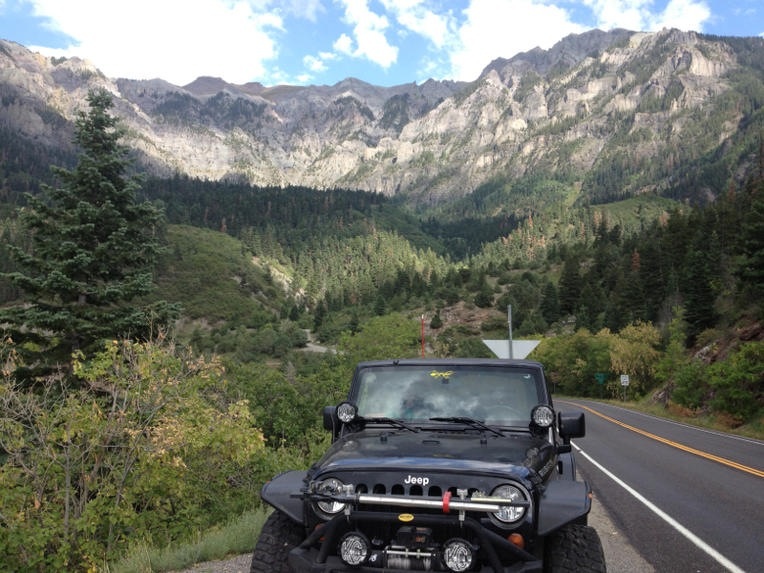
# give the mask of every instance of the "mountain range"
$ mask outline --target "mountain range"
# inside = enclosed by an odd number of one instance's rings
[[[73,122],[89,88],[102,87],[114,94],[114,112],[128,129],[124,142],[135,151],[140,165],[158,177],[178,174],[208,180],[228,180],[262,186],[302,186],[319,189],[344,188],[375,191],[424,207],[467,196],[479,189],[521,180],[542,179],[565,183],[567,203],[603,203],[648,193],[694,201],[707,201],[755,168],[764,121],[764,38],[714,37],[668,29],[653,33],[596,30],[566,37],[549,50],[536,49],[491,62],[474,82],[432,81],[383,88],[350,78],[331,86],[264,86],[255,82],[236,86],[217,78],[202,77],[183,87],[160,80],[110,79],[86,60],[47,58],[16,43],[0,40],[0,128],[5,135],[35,146],[76,153],[71,144]]]

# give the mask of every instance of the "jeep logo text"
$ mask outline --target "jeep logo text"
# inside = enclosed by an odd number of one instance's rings
[[[427,486],[431,480],[427,477],[409,475],[404,479],[404,483],[410,485],[414,485]]]

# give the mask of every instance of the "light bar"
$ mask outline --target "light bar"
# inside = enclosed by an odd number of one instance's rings
[[[449,491],[441,498],[431,497],[385,495],[365,494],[347,495],[339,494],[330,496],[335,503],[352,503],[413,508],[441,509],[445,514],[451,511],[467,511],[489,513],[496,513],[509,506],[527,508],[531,504],[527,501],[510,500],[505,498],[486,496],[477,494],[465,499],[453,499]],[[321,498],[326,499],[326,493]]]

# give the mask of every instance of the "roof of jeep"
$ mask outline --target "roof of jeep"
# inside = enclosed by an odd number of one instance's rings
[[[539,362],[531,360],[518,359],[476,358],[408,358],[406,359],[396,359],[365,361],[358,363],[357,368],[385,366],[412,365],[436,365],[440,366],[447,365],[461,365],[478,366],[483,365],[495,367],[500,366],[513,367],[539,368],[543,369],[543,365]]]

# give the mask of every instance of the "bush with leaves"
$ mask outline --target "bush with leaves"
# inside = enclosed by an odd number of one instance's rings
[[[656,384],[656,365],[661,355],[659,350],[660,338],[659,331],[652,324],[639,321],[625,327],[616,335],[611,338],[610,349],[611,368],[615,374],[629,374],[629,392],[638,395],[642,395]]]
[[[74,371],[81,384],[69,385],[60,377],[51,376],[34,392],[21,386],[14,378],[17,356],[10,340],[5,340],[3,353],[5,365],[0,383],[0,448],[5,458],[0,466],[0,512],[3,534],[0,538],[0,562],[11,571],[65,571],[97,568],[103,561],[119,556],[128,543],[142,538],[159,545],[184,537],[254,507],[263,477],[270,477],[274,465],[266,459],[262,433],[255,427],[247,402],[228,397],[223,370],[218,363],[183,355],[167,344],[115,341],[91,360],[75,359]]]
[[[745,343],[725,360],[714,363],[708,369],[709,378],[708,383],[712,393],[710,404],[713,410],[728,413],[743,423],[751,420],[764,410],[764,341],[753,341]]]
[[[549,380],[557,391],[571,395],[600,397],[602,391],[594,375],[599,372],[607,373],[611,371],[610,349],[612,334],[606,329],[594,335],[584,328],[574,333],[544,339],[530,356],[544,363]]]
[[[360,331],[354,334],[347,333],[341,336],[340,345],[341,354],[350,365],[365,360],[414,357],[419,354],[421,346],[420,332],[421,320],[420,316],[412,317],[402,313],[392,313],[384,316],[374,317],[361,324]],[[346,391],[351,381],[349,377],[346,382]]]
[[[671,378],[673,385],[673,390],[671,394],[671,399],[679,405],[695,410],[697,410],[705,406],[709,396],[709,392],[707,367],[702,361],[695,359],[689,359],[675,366],[671,373]]]

